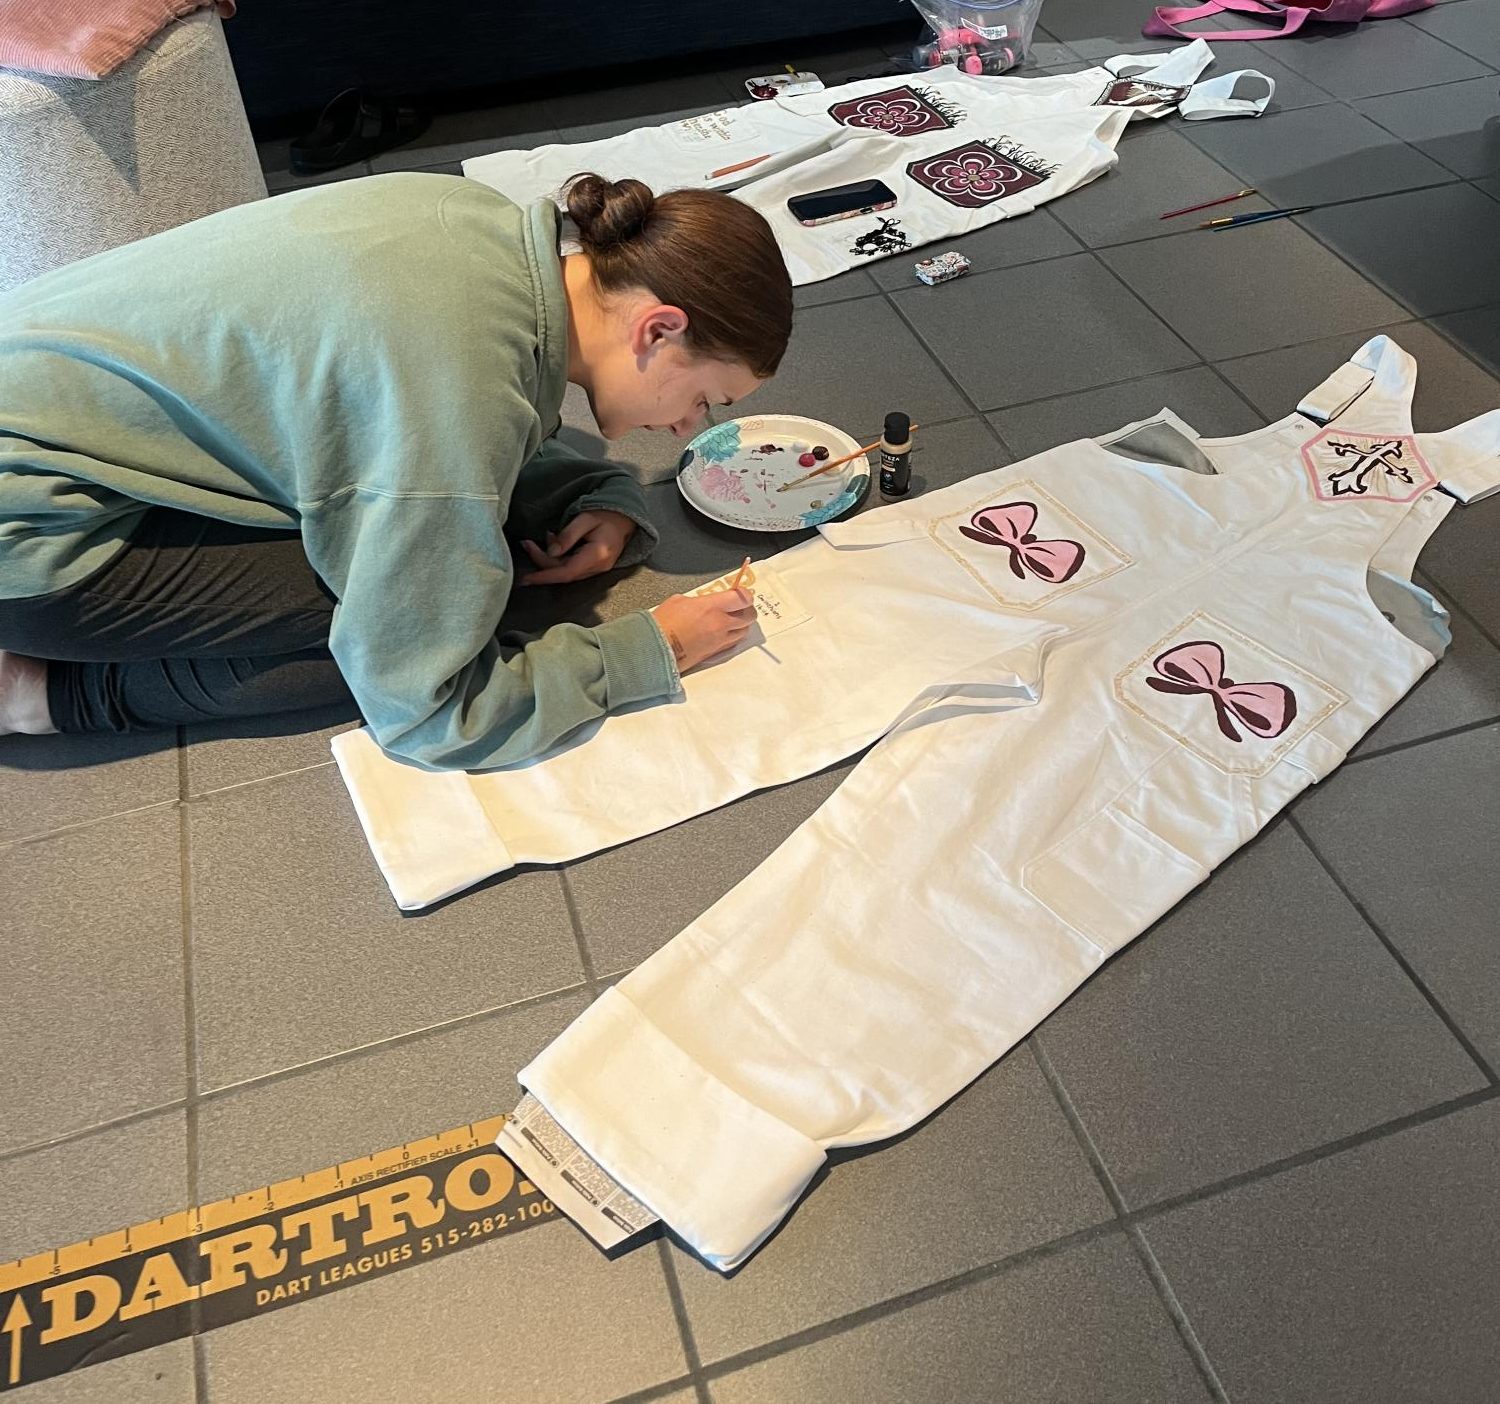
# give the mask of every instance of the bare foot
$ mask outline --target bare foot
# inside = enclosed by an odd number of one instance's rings
[[[57,732],[51,718],[47,695],[47,663],[43,660],[0,650],[0,733],[49,734]]]

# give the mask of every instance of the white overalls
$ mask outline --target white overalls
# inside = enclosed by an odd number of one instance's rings
[[[1029,78],[969,76],[948,65],[928,73],[864,80],[809,94],[753,103],[592,142],[495,153],[464,161],[464,173],[523,204],[556,196],[570,178],[583,171],[645,180],[657,192],[686,187],[730,189],[769,220],[795,283],[804,284],[1028,211],[1103,174],[1117,163],[1116,145],[1128,121],[1180,112],[1186,119],[1260,115],[1274,91],[1274,81],[1249,69],[1199,83],[1214,55],[1202,39],[1163,54],[1118,57],[1076,74]],[[878,178],[897,196],[894,208],[811,228],[798,223],[786,206],[791,196]]]
[[[735,1267],[773,1230],[833,1148],[878,1140],[906,1130],[964,1087],[1310,784],[1324,777],[1433,664],[1447,640],[1441,608],[1407,579],[1420,548],[1451,506],[1500,487],[1500,410],[1443,435],[1411,433],[1412,359],[1382,336],[1285,420],[1236,439],[1198,440],[1168,413],[1099,441],[1079,441],[914,502],[825,529],[825,545],[861,587],[909,570],[908,589],[930,580],[931,630],[949,636],[985,610],[1007,620],[992,658],[961,681],[1024,688],[1035,703],[999,710],[979,692],[914,712],[869,754],[834,795],[747,879],[580,1016],[519,1077],[592,1157],[719,1268]],[[825,691],[823,712],[838,711],[842,683]]]

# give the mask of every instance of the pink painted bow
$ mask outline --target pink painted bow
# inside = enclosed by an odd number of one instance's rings
[[[1162,693],[1189,695],[1206,694],[1212,698],[1220,731],[1232,742],[1243,741],[1234,724],[1236,720],[1255,735],[1267,739],[1282,735],[1297,714],[1296,697],[1290,688],[1277,682],[1236,683],[1225,674],[1225,651],[1213,641],[1192,641],[1172,648],[1155,659],[1153,669],[1162,676],[1146,678],[1147,685]]]
[[[970,525],[959,526],[960,532],[971,539],[989,545],[1006,547],[1010,553],[1010,568],[1018,578],[1024,579],[1028,572],[1050,583],[1062,583],[1072,578],[1084,562],[1085,550],[1080,543],[1068,539],[1040,540],[1031,532],[1038,514],[1035,504],[1020,501],[982,509],[973,515]]]

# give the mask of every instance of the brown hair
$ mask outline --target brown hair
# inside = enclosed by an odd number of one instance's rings
[[[742,363],[761,379],[770,377],[778,367],[790,338],[793,310],[791,280],[768,223],[757,211],[724,193],[683,189],[656,196],[641,180],[612,181],[590,173],[570,181],[565,199],[598,288],[607,293],[643,287],[663,302],[679,307],[688,315],[687,346],[701,355]]]

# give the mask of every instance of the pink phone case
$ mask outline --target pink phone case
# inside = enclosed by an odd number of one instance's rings
[[[799,219],[799,223],[806,227],[814,227],[844,219],[866,215],[886,210],[894,207],[897,202],[893,199],[888,201],[814,219]]]

